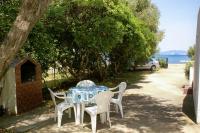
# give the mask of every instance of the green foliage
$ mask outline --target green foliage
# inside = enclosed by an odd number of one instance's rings
[[[48,32],[53,40],[57,40],[55,48],[58,52],[57,62],[62,65],[61,72],[66,74],[70,73],[74,77],[78,79],[89,78],[96,78],[101,80],[108,76],[108,71],[113,74],[116,74],[124,71],[129,64],[131,60],[138,61],[144,61],[156,51],[157,45],[157,24],[158,19],[157,8],[152,7],[150,3],[143,7],[142,5],[140,12],[144,10],[155,16],[150,22],[149,19],[145,19],[145,14],[143,17],[139,17],[133,13],[126,2],[121,0],[89,0],[91,1],[83,0],[71,0],[67,1],[55,1],[50,7],[48,13],[45,18],[44,22]],[[107,59],[109,60],[109,65],[107,60]]]
[[[121,57],[119,64],[127,63],[128,58],[132,56],[137,49],[142,49],[142,47],[145,42],[145,38],[140,28],[141,22],[136,19],[131,12],[126,3],[119,0],[107,1],[81,1],[77,0],[75,1],[61,2],[57,2],[51,6],[47,16],[48,29],[54,33],[53,38],[58,40],[59,58],[59,62],[62,66],[62,71],[69,72],[76,78],[85,78],[89,76],[93,76],[99,79],[105,78],[103,77],[107,75],[108,65],[105,59],[108,56],[110,59],[112,58],[111,63],[116,62],[112,59]],[[121,50],[119,54],[112,53],[118,48]],[[118,57],[109,57],[115,55]],[[127,55],[125,56],[118,56],[119,55]],[[55,22],[60,22],[59,24]],[[133,50],[134,47],[136,50]]]
[[[14,129],[8,129],[0,128],[0,132],[3,133],[14,133],[15,132]]]
[[[160,67],[161,68],[168,68],[168,63],[167,59],[161,58],[158,59]]]
[[[44,71],[48,70],[49,66],[53,66],[51,65],[54,64],[56,56],[56,54],[58,54],[55,49],[55,45],[54,41],[51,37],[45,26],[45,24],[41,19],[41,21],[37,23],[33,30],[31,32],[26,43],[19,53],[18,52],[18,56],[23,56],[21,57],[28,56],[29,56],[39,61]],[[12,25],[17,15],[21,2],[21,0],[11,0],[5,1],[7,0],[0,2],[0,42],[2,42]]]
[[[143,10],[147,9],[150,5],[150,0],[137,0],[136,11],[137,12],[143,12]]]
[[[129,10],[129,16],[133,16],[129,20],[126,26],[128,26],[129,27],[127,31],[129,33],[124,36],[124,39],[122,43],[122,44],[114,48],[112,53],[111,54],[111,62],[115,62],[111,65],[115,74],[121,70],[122,71],[128,66],[130,62],[134,61],[136,64],[145,62],[151,56],[156,52],[158,42],[162,39],[163,33],[159,31],[158,30],[158,25],[159,13],[157,7],[152,4],[151,4],[149,0],[136,0],[132,1],[128,0],[128,6],[130,7],[131,13]]]
[[[187,52],[188,57],[192,60],[194,60],[195,50],[195,44],[194,46],[190,46]]]
[[[194,66],[194,62],[192,61],[188,62],[187,62],[185,66],[185,76],[189,79],[190,70],[191,69],[189,68]]]
[[[190,72],[189,74],[190,71],[190,67],[193,67],[194,66],[194,62],[195,50],[195,45],[191,46],[190,46],[187,52],[188,57],[192,60],[191,61],[186,63],[185,68],[185,75],[188,79],[189,77]]]
[[[22,0],[4,0],[0,2],[0,43],[2,42],[12,25],[17,15],[19,9],[20,1]]]
[[[21,50],[19,54],[22,56],[29,56],[36,60],[41,64],[43,72],[45,72],[50,68],[48,67],[52,66],[56,65],[56,62],[58,53],[56,47],[56,39],[55,41],[47,31],[45,26],[43,22],[41,21],[36,24],[36,25],[33,29],[29,36],[27,41],[26,42],[26,43]]]
[[[30,34],[26,43],[19,53],[20,56],[30,56],[40,62],[44,71],[50,67],[58,67],[60,72],[69,75],[69,72],[75,79],[93,78],[102,80],[110,74],[114,75],[119,73],[125,71],[130,62],[145,62],[150,56],[156,52],[158,42],[160,41],[163,35],[162,32],[158,31],[158,25],[159,13],[157,8],[148,0],[135,0],[131,1],[117,0],[66,0],[68,1],[53,0],[53,1],[44,17],[38,22]],[[15,19],[18,8],[19,0],[10,0],[11,3],[8,2],[0,7],[3,7],[0,15],[4,17],[3,21],[0,25],[0,38],[3,39],[14,19]]]

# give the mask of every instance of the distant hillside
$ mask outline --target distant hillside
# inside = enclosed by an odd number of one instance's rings
[[[158,53],[161,55],[187,55],[187,52],[183,50],[171,50],[169,51],[165,51]]]

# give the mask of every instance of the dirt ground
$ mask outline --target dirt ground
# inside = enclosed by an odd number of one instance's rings
[[[105,124],[101,124],[98,119],[97,126],[97,132],[102,133],[200,133],[200,125],[195,124],[194,119],[194,110],[193,106],[192,95],[187,95],[183,94],[183,90],[181,88],[183,85],[188,83],[184,75],[184,65],[169,65],[169,69],[162,69],[157,72],[149,74],[144,75],[137,83],[129,83],[123,99],[124,118],[122,119],[119,114],[115,113],[112,107],[111,116],[112,128]],[[53,119],[53,108],[49,108],[48,106],[44,106],[30,112],[23,114],[19,116],[6,116],[0,117],[0,128],[12,129],[13,131],[20,132],[44,132],[53,133],[57,132],[62,133],[87,133],[91,131],[90,119],[88,115],[85,115],[84,124],[83,126],[75,125],[74,118],[75,117],[69,118],[65,115],[63,116],[62,127],[60,128],[57,127],[57,123]]]

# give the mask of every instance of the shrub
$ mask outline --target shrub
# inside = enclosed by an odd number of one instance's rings
[[[158,59],[160,67],[161,68],[168,68],[168,61],[166,57],[166,59],[162,58],[160,58]]]
[[[14,133],[16,132],[12,129],[6,129],[0,128],[0,133]]]
[[[189,80],[190,68],[191,67],[193,67],[194,63],[193,61],[190,61],[186,63],[185,68],[185,75]]]

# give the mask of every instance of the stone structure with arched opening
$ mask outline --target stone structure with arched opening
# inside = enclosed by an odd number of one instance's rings
[[[0,105],[1,105],[6,109],[9,114],[17,114],[25,112],[32,109],[36,107],[40,104],[42,103],[42,81],[41,68],[40,64],[31,59],[25,58],[27,59],[16,59],[10,64],[9,68],[4,77],[2,83],[3,81],[3,87],[0,98]]]

